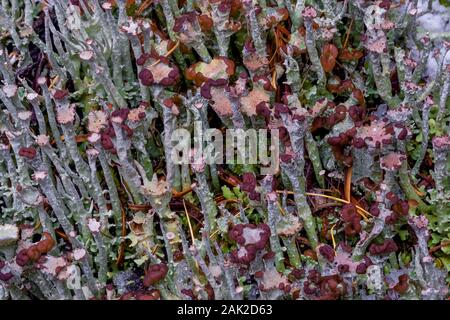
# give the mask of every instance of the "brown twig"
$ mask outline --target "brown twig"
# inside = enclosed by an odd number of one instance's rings
[[[439,250],[443,247],[446,247],[450,245],[450,240],[446,240],[442,241],[439,245],[434,246],[429,249],[429,253],[431,254]]]
[[[349,27],[347,31],[346,37],[343,45],[343,48],[346,48],[347,47],[349,38],[353,24],[354,20],[354,19],[353,17],[350,23]]]
[[[136,11],[135,14],[136,16],[140,16],[142,13],[144,11],[152,4],[153,0],[148,0],[144,1]]]
[[[351,192],[352,174],[352,167],[348,167],[346,171],[345,182],[345,186],[344,190],[345,198],[346,201],[351,202]]]

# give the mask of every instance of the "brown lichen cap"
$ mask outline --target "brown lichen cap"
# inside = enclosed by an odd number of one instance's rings
[[[160,263],[158,264],[150,265],[148,269],[147,268],[147,273],[144,278],[144,282],[143,283],[145,287],[148,287],[165,278],[166,275],[168,271],[168,268],[166,264]]]
[[[228,234],[230,238],[238,243],[239,248],[235,250],[231,253],[232,261],[240,263],[248,264],[256,258],[256,254],[258,250],[262,250],[266,245],[269,239],[270,235],[270,229],[267,224],[261,224],[257,225],[251,224],[238,224],[231,229]]]

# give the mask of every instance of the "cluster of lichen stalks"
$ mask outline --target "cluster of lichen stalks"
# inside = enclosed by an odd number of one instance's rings
[[[0,299],[434,299],[444,299],[447,293],[446,272],[437,268],[427,244],[430,233],[427,217],[433,216],[438,231],[448,233],[449,221],[448,154],[450,147],[447,99],[450,82],[450,67],[443,62],[450,44],[420,33],[416,26],[417,1],[253,0],[65,1],[3,0],[0,7],[0,70],[1,74],[0,151]],[[259,165],[177,165],[172,160],[171,133],[178,128],[193,130],[194,120],[206,127],[279,129],[281,161],[276,175],[259,176]],[[423,134],[420,149],[413,164],[406,148],[416,129]],[[424,69],[430,55],[438,62],[436,77],[426,79]],[[430,140],[429,119],[433,109],[439,134]],[[421,191],[415,186],[424,181]]]

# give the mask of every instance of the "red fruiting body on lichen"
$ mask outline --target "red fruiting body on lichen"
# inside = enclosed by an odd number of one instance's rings
[[[349,272],[349,265],[345,264],[340,264],[339,263],[338,268],[339,273],[344,273]]]
[[[346,243],[344,242],[340,242],[340,244],[339,244],[343,251],[349,253],[353,252],[352,251],[352,247]]]
[[[256,189],[256,178],[254,174],[250,172],[247,172],[242,175],[242,181],[240,185],[240,186],[242,190],[247,192],[248,193],[248,197],[252,200],[259,200],[260,195],[259,194],[255,189]]]
[[[398,247],[394,240],[390,239],[386,239],[382,244],[371,244],[370,249],[369,247],[369,252],[373,255],[390,254],[388,253],[394,252],[398,250]]]
[[[235,250],[231,253],[232,262],[248,264],[256,258],[256,254],[258,250],[262,250],[266,245],[269,239],[270,235],[270,228],[265,224],[254,225],[252,224],[238,224],[231,229],[228,234],[230,238],[235,241],[239,244],[239,248]]]
[[[320,254],[326,258],[330,263],[334,261],[335,253],[332,247],[326,244],[320,246],[319,249]]]
[[[151,57],[151,55],[147,53],[144,53],[137,59],[136,60],[137,65],[141,66],[145,64],[147,60]]]
[[[46,253],[50,251],[54,247],[56,243],[54,239],[52,238],[50,233],[46,232],[43,232],[42,237],[43,239],[39,242],[41,243],[45,243],[45,245],[42,249],[41,253]]]
[[[346,223],[344,229],[346,235],[349,236],[353,236],[361,232],[361,228],[362,228],[360,223],[361,219],[360,215],[357,212],[356,206],[353,204],[345,204],[342,209],[341,214],[341,219]]]
[[[65,98],[68,94],[68,91],[66,90],[56,90],[54,94],[53,93],[53,98],[56,100],[61,100]]]
[[[201,96],[207,99],[212,99],[212,95],[210,90],[211,88],[211,84],[209,82],[205,82],[201,87],[200,90]]]
[[[254,174],[250,172],[249,172],[242,174],[242,182],[240,185],[241,189],[244,191],[250,192],[255,190],[257,181],[256,182],[256,178]]]
[[[266,124],[269,121],[271,113],[271,110],[267,107],[267,103],[263,101],[256,105],[256,111],[257,115],[263,116],[266,120]]]
[[[391,209],[396,213],[400,215],[404,216],[408,215],[409,210],[409,206],[408,201],[404,200],[401,200],[393,204]]]
[[[141,70],[139,74],[139,79],[140,79],[142,84],[146,86],[150,86],[152,85],[154,81],[152,73],[150,70],[144,68],[144,69]]]
[[[321,276],[319,271],[312,269],[314,270],[310,270],[308,273],[307,279],[313,283],[318,284],[320,281]]]
[[[104,133],[102,133],[101,136],[101,143],[104,149],[105,148],[107,150],[114,148],[114,145],[110,136]]]
[[[52,250],[56,243],[55,241],[48,232],[43,232],[42,236],[40,241],[32,245],[26,249],[21,250],[16,256],[16,260],[17,264],[21,266],[25,266],[29,262],[38,262],[42,255],[47,253]]]
[[[155,264],[150,266],[147,270],[147,274],[145,275],[143,283],[145,287],[148,287],[165,278],[166,275],[168,271],[168,269],[167,265],[166,265],[162,263],[158,264]]]
[[[305,294],[310,295],[314,295],[317,291],[318,288],[312,283],[308,282],[310,281],[305,281],[303,285],[303,290]]]
[[[27,251],[26,249],[23,249],[17,253],[16,258],[16,262],[18,265],[23,267],[24,266],[31,260],[28,258]]]
[[[345,292],[345,285],[342,281],[341,277],[337,275],[332,275],[328,276],[319,277],[313,284],[311,281],[305,281],[303,286],[303,290],[305,294],[310,295],[314,295],[314,298],[318,300],[336,300],[340,298]]]
[[[391,1],[389,0],[383,0],[379,3],[379,7],[385,9],[385,10],[389,10],[391,6]]]
[[[244,49],[249,53],[255,53],[256,51],[255,47],[254,46],[253,42],[251,38],[247,38],[244,43]]]
[[[365,274],[367,270],[367,265],[365,263],[361,263],[357,265],[356,269],[356,273],[359,274]]]
[[[256,83],[262,83],[263,87],[264,90],[269,91],[274,91],[274,89],[271,82],[268,77],[264,76],[256,76],[253,78],[253,82]]]
[[[320,59],[322,66],[325,72],[331,72],[333,69],[336,63],[336,59],[338,55],[338,51],[337,47],[333,44],[325,44],[322,50],[322,55],[321,53]]]
[[[255,201],[259,201],[260,199],[260,195],[259,193],[255,191],[252,191],[248,193],[248,195],[249,199]]]
[[[408,134],[408,132],[406,128],[403,128],[397,136],[397,139],[400,140],[405,140]]]
[[[117,110],[116,110],[111,113],[111,117],[118,117],[122,119],[122,121],[125,121],[127,118],[130,111],[128,108],[122,108]]]
[[[128,126],[124,124],[121,125],[122,131],[123,129],[125,133],[128,138],[131,138],[133,135],[133,130]]]
[[[351,221],[353,217],[357,215],[357,210],[355,205],[353,204],[346,204],[342,207],[341,214],[341,219],[345,222],[349,222]]]
[[[279,103],[275,103],[274,106],[275,113],[274,111],[274,113],[275,117],[280,118],[280,116],[282,113],[286,113],[287,114],[291,113],[290,109],[284,104]]]
[[[31,160],[35,158],[37,153],[35,148],[31,147],[27,148],[28,147],[21,147],[19,150],[19,155],[23,157],[27,158]]]
[[[393,225],[394,224],[398,221],[398,217],[396,213],[392,213],[392,214],[386,217],[385,219],[385,223],[389,225]]]
[[[211,29],[213,26],[213,21],[208,15],[204,14],[198,16],[198,21],[201,28],[203,32],[207,31],[211,30]]]
[[[378,208],[378,203],[374,202],[376,203],[373,203],[370,207],[369,211],[372,216],[378,217],[380,213],[379,206]]]
[[[35,244],[27,249],[27,255],[29,259],[29,260],[34,262],[38,260],[40,258],[41,254],[41,253]]]
[[[109,126],[102,132],[106,135],[112,138],[114,138],[116,136],[114,128],[111,125]]]
[[[270,260],[274,258],[275,256],[275,252],[271,251],[270,251],[266,253],[265,253],[262,258],[265,260]]]
[[[300,269],[296,268],[291,271],[291,275],[295,277],[296,279],[300,279],[304,276],[305,272],[303,269]]]
[[[194,11],[190,11],[192,12],[188,12],[176,18],[175,23],[173,29],[174,32],[182,32],[185,24],[192,23],[194,23],[197,18],[197,13]]]
[[[6,263],[2,260],[0,260],[0,280],[5,281],[9,281],[13,276],[13,274],[12,273],[8,271],[9,272],[4,272],[3,269],[5,267]]]
[[[280,158],[281,162],[286,163],[290,162],[293,158],[293,155],[291,154],[282,154],[281,156],[280,154]]]
[[[369,257],[368,256],[364,256],[363,258],[364,262],[365,263],[367,267],[373,265],[373,263]]]
[[[406,274],[401,274],[398,279],[398,283],[394,286],[394,289],[397,293],[402,294],[403,294],[408,290],[409,286],[408,279],[409,281],[409,276]]]
[[[345,224],[344,231],[347,236],[353,236],[361,232],[362,227],[361,226],[360,222],[361,218],[358,216],[354,216],[351,220],[351,221]]]
[[[0,269],[0,280],[5,281],[5,282],[11,280],[9,279],[13,278],[13,274],[11,272],[3,273],[2,273]]]
[[[342,278],[337,275],[332,275],[330,276],[325,276],[321,278],[320,285],[320,293],[318,297],[316,298],[319,300],[337,300],[345,291],[345,287],[343,283],[342,282]]]
[[[392,192],[388,192],[386,195],[386,198],[393,204],[397,203],[400,200],[397,195]]]

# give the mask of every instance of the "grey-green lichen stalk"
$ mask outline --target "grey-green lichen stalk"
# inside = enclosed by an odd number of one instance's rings
[[[449,37],[445,32],[428,35],[418,26],[418,18],[432,12],[433,6],[418,7],[418,1],[382,0],[295,0],[291,1],[223,0],[154,1],[132,0],[2,0],[0,12],[0,299],[251,299],[446,299],[450,266],[449,93],[450,82]],[[252,154],[228,148],[235,138],[257,149],[261,161],[250,163]],[[436,66],[434,76],[425,71],[431,60]],[[174,137],[187,140],[186,150]],[[216,148],[218,141],[225,144],[223,149]],[[235,135],[226,135],[233,129],[239,129]],[[268,140],[279,144],[266,147]],[[214,149],[214,155],[201,154]]]

